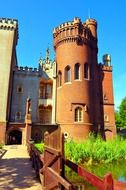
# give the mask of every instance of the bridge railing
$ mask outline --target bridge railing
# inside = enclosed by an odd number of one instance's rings
[[[71,161],[64,158],[64,136],[61,132],[60,128],[54,132],[50,134],[46,132],[44,138],[44,154],[41,154],[41,152],[35,148],[33,144],[30,144],[28,150],[29,150],[30,158],[32,162],[32,166],[33,166],[36,172],[36,175],[41,179],[42,187],[46,190],[54,189],[59,190],[66,189],[70,190],[74,190],[75,189],[73,184],[67,180],[65,176],[64,169],[65,165],[72,169],[75,172],[85,180],[93,186],[97,188],[99,190],[126,190],[126,183],[124,183],[114,180],[111,173],[106,174],[103,179],[100,178],[79,165],[76,164]]]

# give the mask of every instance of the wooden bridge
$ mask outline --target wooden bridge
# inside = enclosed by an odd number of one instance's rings
[[[69,160],[65,159],[64,154],[64,136],[61,132],[59,128],[58,130],[50,134],[49,135],[47,131],[45,134],[44,143],[44,154],[42,154],[35,148],[33,144],[29,144],[29,148],[28,148],[30,156],[32,163],[32,165],[36,171],[36,175],[40,178],[42,186],[45,190],[52,190],[50,189],[63,190],[61,189],[73,190],[75,189],[74,185],[65,177],[64,169],[65,165],[69,167],[86,181],[91,184],[99,190],[126,190],[126,183],[120,182],[114,179],[113,178],[111,173],[106,174],[103,179],[100,178],[92,173],[91,173],[82,167],[76,164]]]

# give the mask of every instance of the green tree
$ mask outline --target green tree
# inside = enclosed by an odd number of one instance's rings
[[[119,110],[115,112],[115,117],[116,127],[119,128],[121,127],[126,128],[126,97],[124,98],[123,98],[119,107]]]
[[[121,128],[122,126],[122,124],[120,116],[119,111],[116,111],[115,114],[115,120],[116,126],[117,128]]]
[[[120,106],[119,107],[119,111],[122,124],[122,127],[126,128],[126,96],[121,102]]]

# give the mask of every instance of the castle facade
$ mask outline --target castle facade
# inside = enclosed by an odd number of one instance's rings
[[[16,47],[18,39],[18,21],[13,19],[0,19],[0,82],[0,143],[12,144],[13,139],[19,144],[26,144],[29,139],[34,137],[43,138],[43,134],[47,130],[51,132],[60,126],[65,135],[66,138],[82,139],[88,136],[90,132],[101,133],[106,138],[112,138],[116,133],[115,127],[114,110],[113,87],[112,74],[111,57],[107,54],[103,56],[103,63],[98,64],[97,55],[98,54],[97,37],[97,22],[93,19],[87,19],[84,23],[78,18],[74,18],[73,21],[64,23],[53,30],[54,49],[56,54],[55,61],[50,61],[50,56],[49,47],[46,51],[45,59],[39,58],[38,68],[19,67],[16,55]],[[31,105],[27,111],[28,103],[30,101]]]

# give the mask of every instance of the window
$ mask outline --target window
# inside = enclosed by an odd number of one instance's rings
[[[74,67],[74,78],[75,80],[80,78],[80,75],[79,77],[80,73],[80,67],[79,63],[76,63]]]
[[[88,63],[85,63],[84,66],[84,77],[85,79],[89,79],[89,68]]]
[[[23,93],[23,87],[22,86],[18,86],[17,89],[17,93]]]
[[[62,74],[60,70],[58,73],[58,86],[59,88],[62,84]]]
[[[21,112],[16,112],[15,116],[15,120],[21,120]]]
[[[82,120],[82,112],[83,114],[82,109],[81,107],[77,107],[75,110],[75,122],[81,122]]]
[[[105,122],[109,122],[109,117],[106,113],[104,116],[104,120]]]
[[[52,97],[52,85],[50,84],[44,84],[40,86],[40,98],[43,99],[51,99]]]
[[[71,80],[71,70],[70,66],[66,66],[65,69],[65,82],[70,82]]]

